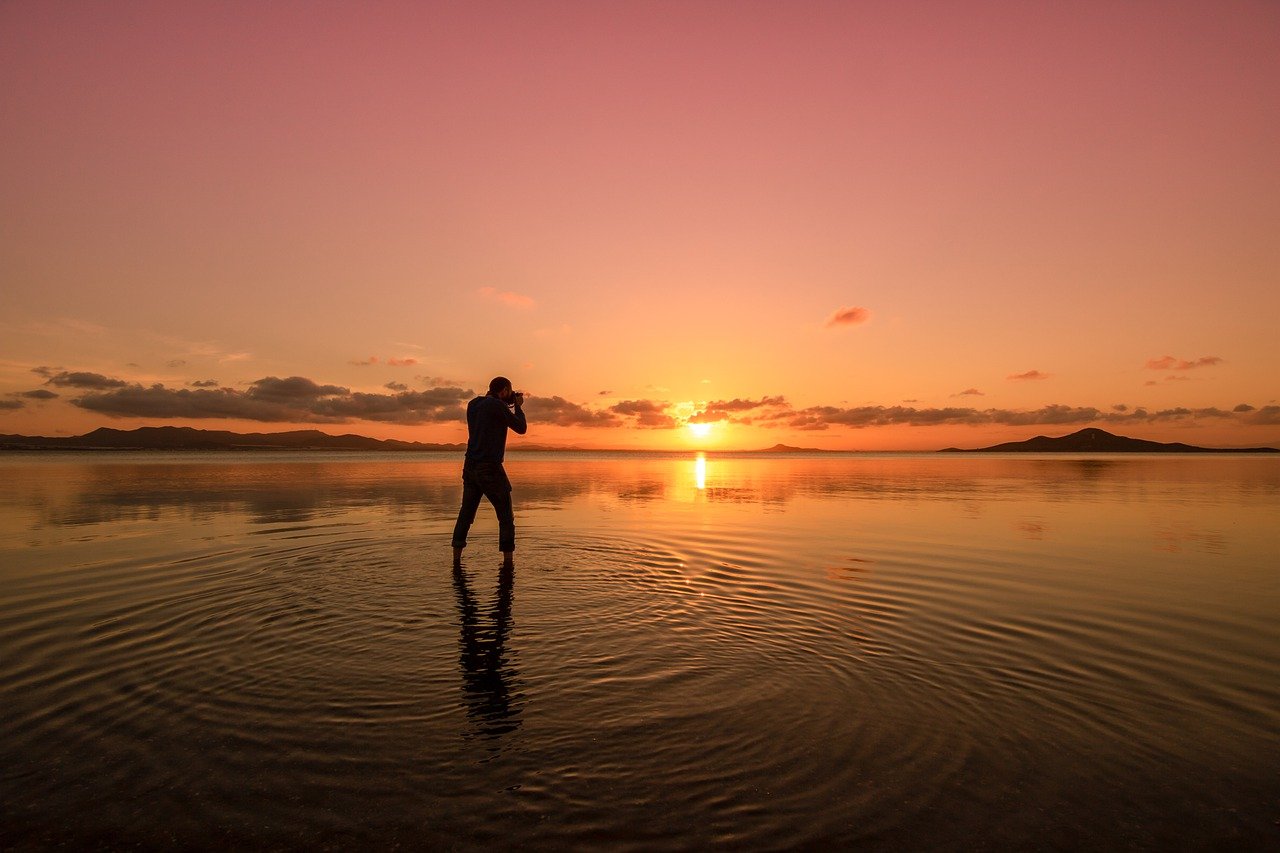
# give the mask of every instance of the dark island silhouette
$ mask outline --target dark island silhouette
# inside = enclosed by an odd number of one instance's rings
[[[17,435],[0,435],[0,449],[11,450],[344,450],[367,451],[457,451],[465,449],[465,444],[432,444],[394,440],[381,440],[353,434],[332,435],[316,430],[242,434],[229,431],[204,430],[187,427],[164,426],[160,427],[145,427],[126,431],[107,428],[100,428],[84,435],[72,437],[37,437]]]
[[[1242,448],[1208,448],[1179,443],[1163,443],[1117,435],[1097,428],[1086,428],[1065,436],[1051,437],[1041,435],[1024,441],[1008,442],[987,447],[974,449],[947,448],[940,452],[973,453],[996,452],[1076,453],[1274,453],[1280,450],[1268,447]]]

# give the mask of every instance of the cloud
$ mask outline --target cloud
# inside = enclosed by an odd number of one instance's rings
[[[1255,411],[1255,407],[1246,403],[1241,403],[1234,407],[1232,411],[1236,413],[1245,413]]]
[[[256,380],[245,390],[226,388],[171,389],[159,384],[146,387],[138,384],[87,393],[70,401],[80,408],[114,417],[209,419],[241,419],[265,422],[300,423],[342,423],[359,420],[409,425],[462,419],[462,402],[474,395],[473,391],[455,387],[440,387],[418,392],[403,391],[389,394],[355,393],[344,387],[317,383],[305,377],[271,377]]]
[[[57,373],[62,372],[64,368],[58,367],[38,366],[31,369],[31,372],[47,378],[51,377]]]
[[[166,362],[166,368],[175,369],[183,367],[187,365],[187,361],[183,359],[172,359]]]
[[[367,366],[376,365],[380,363],[393,367],[399,367],[414,366],[420,363],[416,357],[392,357],[381,359],[377,355],[372,355],[365,359],[358,359],[349,361],[349,365],[362,367]]]
[[[673,416],[668,413],[669,405],[665,402],[646,400],[631,400],[620,402],[610,407],[608,411],[621,415],[635,418],[635,425],[642,428],[663,429],[672,429],[679,426],[679,421]]]
[[[871,311],[863,307],[852,306],[839,308],[825,321],[828,327],[847,325],[858,325],[866,322],[870,319]]]
[[[598,392],[598,396],[608,396],[614,393],[610,390],[603,390]]]
[[[1052,404],[1033,410],[982,409],[962,407],[929,408],[870,406],[848,408],[826,407],[812,407],[800,410],[781,410],[766,415],[761,419],[796,429],[818,430],[836,426],[859,428],[887,426],[988,425],[1022,426],[1047,425],[1063,426],[1096,423],[1113,424],[1148,423],[1205,419],[1225,419],[1234,417],[1233,413],[1212,407],[1199,409],[1179,408],[1151,412],[1141,407],[1132,411],[1115,411],[1105,412],[1093,407],[1075,407],[1058,404]]]
[[[1204,367],[1214,366],[1222,362],[1222,358],[1215,356],[1205,356],[1193,361],[1181,360],[1168,355],[1162,357],[1149,359],[1145,365],[1147,369],[1158,370],[1176,370],[1181,371]]]
[[[1243,417],[1245,422],[1252,425],[1264,425],[1271,426],[1280,425],[1280,405],[1268,405],[1247,414]]]
[[[389,390],[399,392],[408,391],[408,386],[399,382],[388,382],[383,387]]]
[[[415,375],[414,380],[430,387],[441,387],[445,386],[452,387],[463,387],[468,384],[464,381],[443,377],[435,376]]]
[[[85,389],[101,389],[125,387],[129,384],[123,380],[111,378],[100,374],[88,372],[71,372],[63,371],[49,377],[46,383],[62,387],[71,387]]]
[[[21,409],[25,407],[25,403],[20,400],[0,400],[0,411],[9,411]]]
[[[55,399],[61,395],[54,392],[43,389],[31,390],[33,391],[22,392],[19,396],[30,399],[43,400]]]
[[[334,396],[350,395],[350,391],[344,387],[333,385],[320,385],[307,378],[295,376],[282,379],[274,376],[270,376],[252,382],[246,395],[256,399],[277,402],[288,402]]]
[[[734,417],[745,412],[753,412],[763,409],[771,409],[789,406],[784,396],[765,396],[758,400],[735,398],[731,400],[714,401],[704,404],[700,411],[688,418],[688,423],[711,423],[729,421],[736,423],[750,424],[753,418]]]
[[[492,287],[482,287],[477,291],[482,298],[488,301],[492,301],[519,308],[532,308],[536,302],[529,296],[509,291],[500,291]]]
[[[985,394],[979,390],[972,387],[952,395],[952,397],[963,396],[985,396]]]
[[[1010,380],[1041,380],[1049,378],[1051,374],[1047,374],[1035,369],[1018,374],[1012,374],[1006,377]]]
[[[198,380],[188,383],[191,387],[200,388],[212,388],[217,387],[221,384],[217,380],[209,379],[207,380]]]
[[[526,398],[524,408],[529,418],[538,422],[561,426],[607,427],[620,426],[624,422],[612,411],[596,411],[566,400],[559,396],[544,397],[531,395]]]

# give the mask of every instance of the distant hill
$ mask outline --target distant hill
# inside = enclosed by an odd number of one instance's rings
[[[1116,435],[1097,428],[1086,428],[1064,436],[1056,437],[1038,436],[1024,441],[1004,443],[988,447],[968,450],[949,448],[941,452],[982,452],[1089,453],[1142,453],[1147,452],[1170,453],[1272,453],[1280,451],[1274,448],[1206,448],[1180,443],[1162,443]]]
[[[797,447],[779,443],[769,448],[754,452],[765,453],[820,453],[831,452],[816,448]]]
[[[17,435],[0,435],[0,449],[7,450],[346,450],[372,451],[465,451],[465,444],[440,444],[376,439],[353,434],[332,435],[316,430],[242,434],[228,431],[203,430],[187,427],[144,427],[127,431],[103,428],[75,437],[36,437]]]

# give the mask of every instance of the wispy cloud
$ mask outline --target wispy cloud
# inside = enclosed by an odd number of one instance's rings
[[[952,397],[967,396],[985,396],[984,392],[972,387],[951,395]]]
[[[1153,370],[1170,370],[1181,371],[1213,366],[1223,362],[1222,358],[1215,356],[1206,356],[1193,360],[1184,360],[1166,355],[1161,357],[1149,359],[1144,367]]]
[[[22,400],[16,399],[0,399],[0,411],[9,411],[18,410],[24,408],[25,404]]]
[[[842,307],[831,314],[825,323],[829,327],[855,325],[865,323],[870,319],[871,313],[868,308],[856,306]]]
[[[1033,369],[1023,373],[1011,374],[1006,377],[1009,380],[1041,380],[1048,379],[1051,375],[1035,369]]]
[[[46,389],[38,389],[19,393],[17,396],[29,399],[42,400],[48,400],[57,398],[61,395]]]
[[[374,354],[364,359],[355,359],[348,362],[349,365],[363,367],[381,364],[391,367],[406,367],[418,365],[420,362],[418,358],[410,356],[402,357],[394,357],[380,358]]]
[[[519,308],[532,308],[535,304],[534,299],[528,296],[510,291],[500,291],[493,287],[481,287],[478,292],[483,299]]]

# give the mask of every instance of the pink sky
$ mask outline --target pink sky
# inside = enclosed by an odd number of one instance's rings
[[[437,442],[463,438],[458,404],[501,372],[532,394],[530,442],[606,447],[765,447],[777,442],[826,448],[903,449],[974,446],[1094,425],[1137,437],[1226,446],[1280,444],[1280,167],[1280,11],[1273,2],[993,3],[8,3],[0,16],[0,433],[60,434],[168,423],[253,432],[304,427]]]

